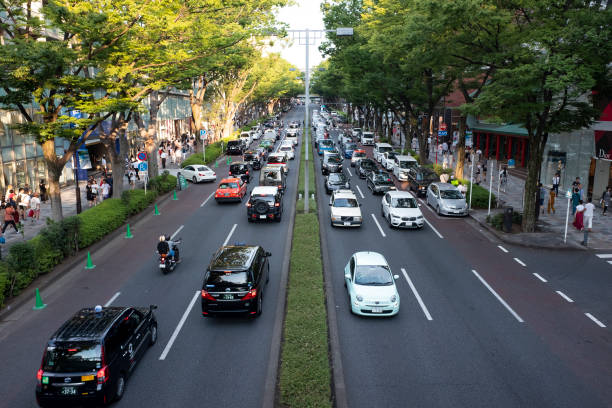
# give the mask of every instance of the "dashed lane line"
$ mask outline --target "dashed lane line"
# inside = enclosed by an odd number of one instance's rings
[[[612,254],[596,254],[596,256],[603,259],[612,258]]]
[[[521,266],[526,267],[527,265],[519,259],[515,257],[516,258],[513,258],[516,262],[520,264]]]
[[[477,272],[476,270],[471,270],[474,274],[481,282],[498,300],[515,318],[518,322],[523,323],[524,321],[504,300]]]
[[[600,321],[596,318],[590,313],[586,312],[585,315],[594,322],[600,327],[602,328],[606,328],[607,326],[605,325]]]
[[[540,275],[537,273],[533,273],[533,275],[541,281],[545,283],[549,282],[548,281]]]
[[[222,246],[226,246],[231,238],[234,232],[237,227],[237,224],[234,224],[231,230],[225,240]]]
[[[400,268],[411,289],[421,308],[426,317],[429,321],[432,321],[433,319],[417,290],[406,271],[404,268]]]
[[[169,352],[178,335],[184,324],[186,320],[198,297],[200,296],[201,292],[200,290],[196,291],[179,322],[172,335],[170,339],[159,358],[159,360],[165,360],[165,359]]]
[[[170,238],[170,240],[173,240],[176,236],[184,227],[184,225],[181,225],[174,233]]]
[[[356,188],[360,195],[362,199],[365,199],[365,197],[358,185],[355,185]]]
[[[117,298],[121,293],[122,292],[116,292],[104,305],[104,307],[109,307]]]
[[[353,175],[348,167],[347,169],[346,169],[350,177],[354,176]]]
[[[500,245],[497,246],[497,247],[504,252],[507,253],[509,252],[507,249]]]
[[[437,229],[428,221],[426,217],[423,217],[425,222],[427,223],[429,227],[433,230],[440,239],[443,239],[443,237]]]
[[[571,303],[575,302],[561,291],[555,291],[556,293],[568,302]]]
[[[386,237],[386,235],[376,218],[374,214],[371,214],[372,217],[378,228],[380,232],[383,237]]]
[[[213,191],[200,206],[201,207],[205,206],[208,201],[214,196],[215,192]]]

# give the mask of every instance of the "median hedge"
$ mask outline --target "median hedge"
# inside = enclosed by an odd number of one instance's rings
[[[133,215],[143,210],[151,204],[159,194],[168,192],[175,188],[177,178],[166,173],[152,179],[148,185],[152,187],[145,196],[144,190],[132,190],[123,192],[121,199],[107,199],[100,204],[78,215],[64,218],[61,222],[57,222],[47,219],[47,224],[37,236],[27,241],[16,243],[10,247],[8,255],[4,261],[0,261],[0,307],[4,304],[5,300],[17,295],[31,283],[35,278],[50,271],[64,259],[68,256],[75,254],[78,250],[88,246],[100,240],[105,236],[124,224],[128,216]]]

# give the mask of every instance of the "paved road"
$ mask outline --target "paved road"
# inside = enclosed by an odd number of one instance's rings
[[[584,314],[589,312],[607,322],[611,322],[612,300],[609,295],[612,284],[611,266],[593,254],[581,255],[571,252],[542,252],[522,248],[502,247],[468,220],[438,217],[424,205],[420,207],[429,223],[422,231],[391,230],[380,215],[380,196],[373,196],[346,161],[352,187],[362,205],[363,225],[360,229],[331,228],[329,221],[329,197],[324,192],[319,162],[315,159],[318,181],[317,188],[322,232],[325,236],[329,255],[325,267],[331,271],[342,363],[349,407],[398,406],[421,407],[595,407],[612,406],[612,336],[609,328],[602,328]],[[382,253],[400,278],[397,282],[401,300],[401,312],[394,318],[363,318],[351,315],[343,282],[343,270],[351,254],[361,250],[370,250]],[[571,303],[558,294],[557,290],[575,297],[575,302]],[[544,282],[533,274],[547,277]],[[576,268],[586,271],[577,275]]]
[[[291,163],[287,191],[284,198],[284,219],[279,223],[247,223],[245,203],[217,205],[211,196],[217,184],[192,185],[179,195],[179,201],[168,200],[160,207],[161,217],[149,216],[132,226],[134,240],[118,239],[92,254],[96,268],[88,272],[80,266],[69,272],[53,285],[42,291],[43,300],[49,305],[45,310],[33,312],[30,304],[15,311],[0,324],[0,359],[3,363],[0,387],[0,407],[36,407],[34,395],[36,371],[39,367],[45,342],[58,326],[81,307],[104,304],[113,298],[113,305],[158,305],[159,340],[148,352],[130,378],[125,396],[116,407],[152,407],[237,406],[257,407],[262,405],[276,311],[279,301],[279,282],[289,234],[289,216],[295,205],[299,157],[297,153],[295,163]],[[264,302],[262,315],[256,319],[230,318],[206,319],[201,316],[199,295],[204,271],[212,255],[224,242],[258,244],[273,253],[270,259],[270,280]],[[162,275],[157,268],[157,257],[154,252],[160,233],[172,234],[176,231],[184,242],[181,249],[183,261],[170,275]],[[303,108],[290,111],[284,120],[303,120]],[[170,346],[170,340],[184,314],[187,318]],[[217,170],[218,180],[227,174],[227,165],[221,165]],[[248,189],[258,184],[258,171]]]

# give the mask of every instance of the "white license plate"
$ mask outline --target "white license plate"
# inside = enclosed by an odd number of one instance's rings
[[[159,268],[165,268],[165,264],[159,264]]]
[[[259,218],[262,219],[266,219],[266,215],[260,215]]]
[[[229,193],[224,193],[224,196],[229,196]]]
[[[372,310],[373,313],[381,313],[383,312],[383,308],[381,307],[373,307]]]
[[[77,393],[76,387],[63,387],[61,391],[61,394],[66,395],[76,395]]]
[[[352,224],[349,222],[344,222],[343,225],[345,226],[349,226]]]
[[[226,300],[233,300],[233,298],[234,298],[232,294],[224,294],[223,298]]]

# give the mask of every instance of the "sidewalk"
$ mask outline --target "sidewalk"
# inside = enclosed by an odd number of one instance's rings
[[[583,232],[578,231],[572,226],[573,218],[570,205],[569,211],[567,240],[564,244],[564,237],[568,204],[568,199],[563,196],[555,198],[555,213],[548,214],[545,209],[545,214],[540,214],[537,224],[537,233],[513,233],[509,234],[495,229],[486,223],[487,209],[478,209],[470,211],[470,216],[502,240],[513,244],[534,247],[557,249],[566,248],[587,249],[579,243],[583,241]],[[498,197],[499,207],[491,210],[491,216],[503,212],[504,207],[512,207],[514,211],[523,212],[523,196],[525,181],[509,173],[507,185],[498,193],[498,175],[499,164],[494,160],[488,162],[488,171],[486,181],[481,181],[480,186],[488,190],[491,173],[493,171],[493,180],[492,187],[493,193]],[[602,210],[598,203],[594,203],[596,207],[593,222],[593,230],[589,235],[587,248],[601,250],[612,250],[612,216],[601,216]],[[464,173],[464,178],[469,179],[471,163],[466,162]],[[430,160],[436,156],[433,149],[430,153]],[[548,194],[544,200],[545,208],[548,202]],[[547,193],[550,188],[545,186]]]

